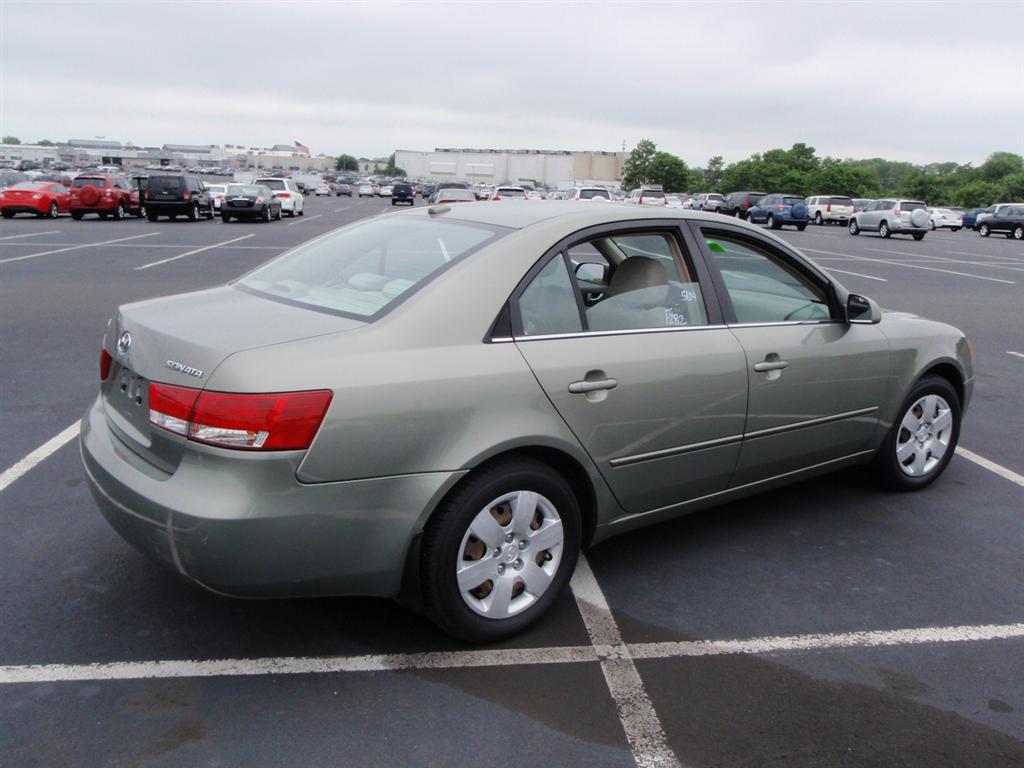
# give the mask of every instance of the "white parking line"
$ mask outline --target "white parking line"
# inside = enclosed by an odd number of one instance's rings
[[[1024,358],[1024,353],[1017,352],[1013,351],[1007,351],[1007,354],[1019,357]]]
[[[889,280],[879,277],[867,275],[855,272],[843,270],[826,266],[822,266],[822,269],[829,272],[835,272],[843,274],[851,275],[872,280],[886,282]]]
[[[0,493],[19,478],[77,436],[79,432],[79,422],[75,421],[63,431],[27,455],[15,464],[0,474]]]
[[[288,226],[299,224],[313,220],[322,216],[324,214],[319,214],[311,216],[305,217],[287,223]]]
[[[583,645],[519,649],[489,649],[402,654],[320,657],[270,657],[238,659],[192,660],[162,660],[76,664],[37,664],[0,666],[0,685],[112,680],[348,673],[429,669],[443,669],[584,663],[602,660],[600,653],[613,650],[606,646]],[[874,648],[934,645],[1024,639],[1024,623],[920,628],[764,637],[735,640],[714,640],[620,644],[618,650],[633,659],[661,659],[729,655],[779,655],[843,648]],[[669,750],[670,759],[678,761]]]
[[[138,266],[134,267],[135,271],[144,270],[156,266],[171,262],[185,257],[228,245],[255,236],[252,233],[220,243],[206,246],[183,253],[175,256]]]
[[[987,281],[1013,285],[1015,281],[1008,280],[959,272],[914,264],[910,264],[902,261],[896,261],[857,256],[805,247],[802,250],[818,253],[823,253],[838,256],[845,256],[853,260],[884,264],[955,275]]]
[[[1002,477],[1019,486],[1024,487],[1024,476],[1021,475],[988,459],[960,446],[956,447],[956,453],[984,468]]]
[[[334,210],[335,213],[347,210],[353,206],[350,205],[348,206],[344,206],[340,208]]]
[[[160,232],[153,232],[145,234],[132,236],[94,243],[89,243],[60,248],[43,252],[4,259],[0,260],[0,264],[34,258],[78,249],[95,247],[155,236],[160,234]]]
[[[875,252],[909,256],[914,257],[914,260],[939,261],[939,262],[965,264],[975,266],[986,266],[998,268],[1009,269],[1015,271],[1024,271],[1024,267],[1001,264],[984,264],[980,262],[957,259],[946,257],[928,255],[872,248],[868,248],[867,250]]]
[[[624,642],[608,603],[585,557],[581,554],[570,584],[573,594],[594,648],[601,660],[601,668],[638,768],[678,768],[681,764],[669,745],[658,715],[648,695],[632,657]]]
[[[4,241],[37,236],[60,233],[62,231],[56,230],[51,231],[31,232],[31,233],[1,237],[0,236],[0,241]]]

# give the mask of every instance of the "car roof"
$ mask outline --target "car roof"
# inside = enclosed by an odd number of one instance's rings
[[[723,217],[716,213],[674,209],[618,205],[583,206],[571,201],[545,201],[537,203],[483,201],[456,206],[440,215],[444,218],[516,229],[522,229],[557,218],[565,219],[580,228],[607,223],[624,222],[648,219],[683,219],[722,223]],[[428,216],[430,210],[436,206],[415,208],[397,215],[411,215]]]

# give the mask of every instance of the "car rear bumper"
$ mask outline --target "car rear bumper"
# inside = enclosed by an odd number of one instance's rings
[[[148,200],[144,203],[148,214],[163,215],[187,215],[191,210],[194,203],[190,201],[186,202],[154,201]]]
[[[31,213],[36,214],[48,212],[49,208],[49,203],[41,200],[39,204],[7,204],[0,207],[3,212],[9,214]]]
[[[295,198],[282,198],[278,197],[274,199],[276,199],[280,202],[282,211],[292,211],[292,212],[296,210],[296,202]],[[234,215],[233,211],[231,215]]]
[[[95,502],[111,526],[135,548],[198,584],[219,593],[245,597],[347,595],[395,596],[399,591],[407,549],[429,513],[463,472],[426,473],[332,483],[302,484],[296,478],[296,469],[305,454],[297,451],[256,454],[202,447],[189,451],[173,474],[167,474],[146,463],[108,427],[101,400],[97,398],[82,419],[80,445],[83,464]]]
[[[269,206],[265,203],[255,204],[250,207],[235,207],[227,205],[222,205],[220,212],[222,216],[229,216],[239,218],[263,218],[265,209]],[[281,210],[285,210],[283,206]]]

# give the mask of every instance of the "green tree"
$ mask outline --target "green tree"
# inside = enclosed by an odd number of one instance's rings
[[[1010,152],[994,152],[978,169],[980,177],[987,181],[999,181],[1004,177],[1024,170],[1024,157]]]
[[[359,166],[358,161],[355,157],[347,154],[340,154],[335,160],[335,169],[339,171],[358,171]]]
[[[996,202],[1000,192],[1000,188],[996,183],[980,180],[973,180],[957,188],[952,195],[954,204],[969,208],[987,206]]]
[[[37,145],[42,146],[55,146],[55,142],[48,139],[42,139],[37,142]]]
[[[622,183],[623,190],[627,192],[637,188],[649,180],[649,167],[657,152],[656,144],[648,139],[641,139],[626,159],[623,166]]]
[[[689,182],[689,171],[684,161],[678,157],[666,152],[657,152],[651,160],[647,168],[648,181],[662,185],[665,191],[679,192],[687,190]]]
[[[395,154],[394,152],[389,156],[387,165],[384,169],[384,173],[391,176],[405,176],[406,174],[405,170],[396,166],[395,163]]]
[[[914,199],[918,199],[932,205],[946,205],[951,198],[951,191],[946,180],[939,176],[926,173],[921,170],[916,170],[907,176],[899,191],[903,195]]]
[[[1009,175],[1003,178],[1001,182],[1001,187],[999,195],[1000,200],[1007,201],[1024,201],[1024,171],[1020,171]]]
[[[1,143],[6,144],[15,144],[13,145],[21,144],[20,138],[13,136],[3,136]]]
[[[717,155],[710,158],[704,170],[703,182],[708,191],[713,191],[720,192],[722,185],[724,167],[724,162],[722,156]]]

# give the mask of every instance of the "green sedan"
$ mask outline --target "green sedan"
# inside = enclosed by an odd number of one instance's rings
[[[508,201],[427,207],[365,220],[306,243],[224,287],[123,305],[110,318],[101,348],[99,394],[82,419],[81,440],[85,471],[101,513],[127,541],[192,582],[222,594],[245,596],[371,595],[394,598],[423,611],[448,633],[473,641],[493,641],[517,633],[543,615],[569,580],[581,548],[613,535],[852,465],[872,462],[877,478],[896,490],[917,490],[937,479],[951,459],[974,382],[970,343],[956,328],[906,313],[882,311],[873,301],[850,292],[784,241],[745,222],[678,209]]]

